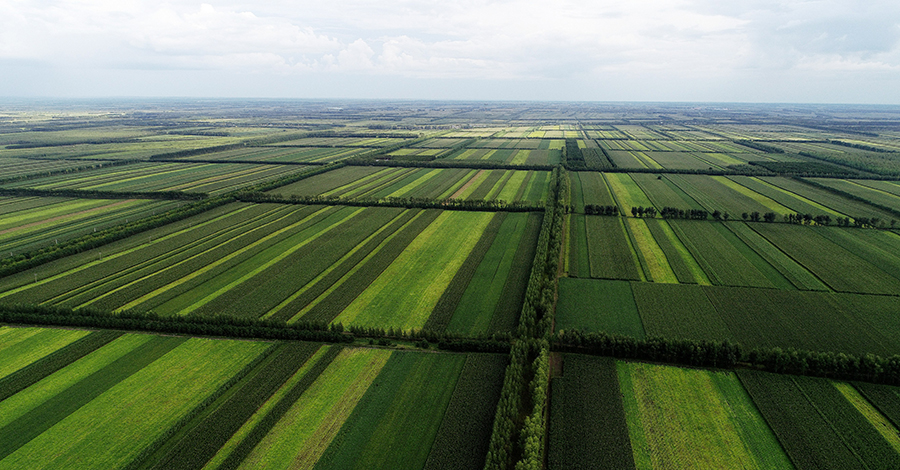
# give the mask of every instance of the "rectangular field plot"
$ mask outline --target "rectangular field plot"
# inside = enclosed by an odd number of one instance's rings
[[[510,165],[532,165],[551,166],[559,163],[561,156],[559,149],[550,150],[546,149],[519,149],[511,147],[509,148],[471,148],[459,150],[442,158],[470,161],[470,160],[489,161]]]
[[[101,230],[115,225],[122,224],[178,207],[182,202],[139,200],[120,200],[20,197],[0,197],[0,258],[44,247]]]
[[[379,148],[402,143],[409,139],[393,137],[310,137],[271,144],[268,146],[287,147],[364,147]]]
[[[219,164],[185,163],[137,163],[82,172],[72,175],[60,175],[11,183],[4,186],[12,188],[61,189],[96,190],[101,191],[183,191],[219,194],[252,184],[276,178],[300,171],[299,167],[292,165]]]
[[[900,297],[874,295],[750,288],[649,283],[616,281],[561,278],[556,317],[556,330],[574,329],[632,336],[637,338],[648,337],[736,342],[748,348],[793,348],[864,355],[868,353],[889,356],[900,353],[900,317]]]
[[[870,202],[891,208],[895,210],[900,210],[900,182],[894,181],[864,180],[847,180],[827,178],[809,178],[813,181],[820,184],[843,192],[848,193]],[[864,216],[864,214],[859,214],[859,216]]]
[[[51,160],[5,157],[0,157],[0,166],[3,170],[3,174],[0,177],[0,182],[9,181],[13,181],[28,176],[33,176],[48,175],[48,173],[62,171],[74,171],[77,169],[94,166],[98,167],[103,166],[105,162],[83,162],[67,160]]]
[[[734,373],[697,370],[618,361],[616,365],[634,461],[636,468],[751,468],[756,469],[791,468],[791,464],[773,433]]]
[[[0,303],[22,302],[118,310],[153,311],[161,315],[218,314],[281,319],[289,321],[310,320],[387,328],[419,329],[426,325],[442,329],[449,323],[458,330],[486,332],[513,328],[524,292],[540,222],[540,214],[467,212],[375,208],[233,204],[87,252],[81,253],[2,280]],[[453,314],[460,302],[479,307],[458,318]],[[468,289],[487,289],[467,301]]]
[[[542,171],[390,168],[349,166],[333,170],[269,192],[287,197],[292,195],[311,196],[330,196],[348,198],[410,198],[482,200],[501,200],[507,202],[523,202],[540,206],[546,199],[550,172]]]

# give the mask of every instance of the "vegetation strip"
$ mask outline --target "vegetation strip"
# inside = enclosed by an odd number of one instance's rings
[[[111,331],[96,331],[50,354],[7,376],[0,379],[0,402],[34,384],[57,371],[66,367],[94,350],[98,349],[121,336],[123,332]]]
[[[186,341],[186,338],[173,338],[157,337],[66,389],[7,425],[0,429],[0,461],[78,409],[128,377],[134,374]]]
[[[491,419],[499,398],[502,385],[502,377],[508,358],[502,355],[468,354],[461,373],[424,466],[424,470],[478,468],[483,467],[491,431]]]

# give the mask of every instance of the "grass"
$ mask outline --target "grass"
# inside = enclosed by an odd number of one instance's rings
[[[493,216],[493,213],[444,212],[421,233],[368,288],[353,301],[334,321],[362,326],[390,326],[406,329],[417,329],[422,327],[444,291]],[[452,245],[446,240],[456,240]]]
[[[568,330],[597,331],[630,336],[641,339],[645,337],[645,330],[637,307],[630,283],[626,281],[598,280],[589,279],[559,278],[559,297],[555,317],[557,330]]]
[[[642,468],[791,468],[789,461],[735,376],[731,373],[678,368],[638,363],[618,362],[617,367],[636,467]]]

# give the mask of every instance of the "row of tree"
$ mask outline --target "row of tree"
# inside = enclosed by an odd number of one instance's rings
[[[433,199],[413,197],[357,198],[347,198],[336,196],[311,196],[293,195],[286,197],[280,195],[257,192],[242,192],[235,195],[236,199],[243,202],[315,205],[338,205],[364,207],[368,206],[450,210],[469,211],[488,211],[527,212],[540,211],[544,209],[524,201],[513,202],[509,203],[503,200],[495,200],[439,199]]]
[[[0,188],[0,196],[33,197],[60,197],[94,199],[146,199],[169,200],[200,200],[208,197],[208,193],[176,191],[111,191],[66,189],[68,188],[54,189],[16,188]]]
[[[821,352],[777,347],[748,350],[727,340],[717,341],[658,338],[636,339],[632,337],[597,333],[585,333],[575,330],[559,331],[552,339],[552,349],[556,351],[581,353],[684,365],[723,368],[747,367],[771,372],[824,377],[843,380],[854,380],[895,385],[900,385],[900,355],[885,357],[869,354],[859,356],[845,353]]]

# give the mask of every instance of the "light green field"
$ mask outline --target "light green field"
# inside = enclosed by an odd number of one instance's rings
[[[201,339],[195,337],[107,391],[23,446],[0,462],[0,468],[91,468],[106,469],[124,466],[192,409],[271,345],[259,342]]]
[[[708,469],[740,468],[747,469],[793,468],[777,440],[759,413],[749,396],[733,373],[698,370],[638,363],[619,362],[617,366],[635,462],[637,469],[701,468]]]
[[[22,391],[0,402],[0,428],[2,428],[59,393],[96,372],[154,337],[150,335],[136,334],[126,334],[103,347],[91,353],[72,364],[54,373]]]
[[[0,362],[0,379],[61,348],[89,334],[90,331],[42,328],[20,328],[0,327],[0,353],[4,360]]]
[[[637,249],[639,257],[647,279],[654,282],[667,283],[677,283],[679,282],[667,259],[666,255],[657,243],[644,220],[632,218],[627,218],[626,222],[634,244]]]
[[[476,243],[494,214],[479,212],[447,212],[443,213],[422,232],[367,289],[352,302],[333,322],[360,326],[397,327],[404,329],[417,329],[422,327],[445,289]]]
[[[654,206],[641,189],[627,173],[605,173],[605,177],[610,189],[619,205],[620,214],[631,214],[631,207],[650,207]]]
[[[327,448],[366,391],[380,372],[391,355],[390,350],[360,349],[344,349],[294,404],[285,415],[241,464],[240,468],[253,469],[261,468],[272,469],[305,469],[312,468]]]

